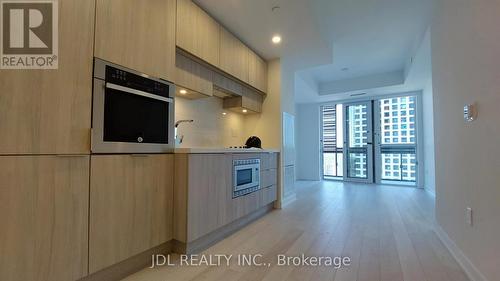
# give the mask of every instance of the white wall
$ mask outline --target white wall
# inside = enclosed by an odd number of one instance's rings
[[[222,103],[222,99],[213,97],[195,100],[190,100],[178,97],[175,98],[175,120],[186,119],[193,119],[194,123],[184,123],[179,126],[179,134],[184,136],[184,142],[178,147],[219,147],[238,146],[243,145],[247,137],[245,129],[245,116],[242,114],[234,113],[223,109]],[[226,115],[221,114],[226,111]]]
[[[264,148],[268,148],[281,149],[281,110],[280,112],[281,104],[281,70],[280,59],[268,62],[268,94],[264,100],[261,114],[251,114],[246,117],[246,135],[256,135],[260,137]]]
[[[435,193],[435,155],[434,126],[434,117],[432,79],[432,66],[431,43],[431,33],[429,28],[425,34],[412,59],[407,72],[407,83],[416,84],[422,91],[422,108],[421,112],[422,116],[421,120],[423,124],[418,127],[422,129],[421,133],[424,135],[418,140],[424,143],[419,147],[423,148],[423,154],[418,154],[423,156],[423,161],[419,162],[424,165],[424,169],[420,169],[419,171],[423,172],[424,183],[420,185],[422,186],[432,193]]]
[[[297,157],[297,180],[320,180],[320,144],[319,140],[320,134],[320,118],[319,105],[315,104],[298,104],[296,113],[297,113],[296,123],[297,131],[296,137]]]
[[[500,0],[442,0],[437,2],[432,27],[433,83],[436,151],[436,207],[438,223],[478,270],[490,281],[500,280],[500,151],[500,76]],[[476,122],[466,123],[463,118],[463,105],[471,102],[477,102],[479,113]],[[465,218],[465,209],[468,205],[473,208],[474,222],[472,227],[467,224]]]
[[[422,109],[423,119],[422,117],[423,125],[423,139],[424,161],[424,188],[435,195],[435,151],[434,128],[433,96],[432,83],[432,79],[429,85],[424,88],[422,96],[422,103],[423,111]]]

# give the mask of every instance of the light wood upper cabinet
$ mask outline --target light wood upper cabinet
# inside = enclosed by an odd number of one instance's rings
[[[267,94],[267,62],[258,55],[249,49],[249,79],[248,83],[252,86],[261,91]]]
[[[97,0],[96,14],[95,49],[95,56],[100,58],[144,73],[171,81],[175,80],[175,48],[176,0]]]
[[[219,64],[219,52],[220,44],[219,40],[220,32],[220,27],[218,23],[204,11],[190,0],[177,0],[177,21],[176,44],[178,47],[207,62],[217,67]]]
[[[90,152],[91,107],[94,22],[94,0],[64,0],[59,2],[59,41],[58,70],[0,70],[0,154],[73,154]]]
[[[262,112],[262,107],[263,99],[262,95],[253,90],[243,86],[243,95],[235,97],[228,97],[224,98],[223,103],[223,108],[228,109],[240,113],[244,110],[248,110],[254,113],[258,113]]]
[[[246,83],[250,82],[249,81],[249,55],[248,48],[236,37],[227,30],[221,27],[220,42],[220,69]]]
[[[176,55],[176,84],[181,87],[177,87],[177,92],[184,88],[191,91],[184,95],[181,94],[180,96],[188,98],[192,98],[213,96],[212,71],[206,67],[182,54],[178,53]],[[196,93],[189,93],[194,90]],[[203,95],[196,95],[198,93]]]
[[[173,185],[173,155],[142,155],[138,156],[124,155],[103,155],[91,157],[90,212],[90,259],[89,269],[92,273],[166,242],[172,239]]]
[[[87,275],[88,229],[89,156],[71,157],[43,156],[0,156],[0,247],[1,251],[0,260],[0,281],[24,281],[28,280],[49,281],[60,281],[77,280]]]

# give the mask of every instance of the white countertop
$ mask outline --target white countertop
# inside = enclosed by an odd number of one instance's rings
[[[279,150],[277,149],[258,149],[250,148],[252,149],[228,148],[176,148],[174,152],[178,154],[200,154],[223,153],[272,153],[279,152]]]

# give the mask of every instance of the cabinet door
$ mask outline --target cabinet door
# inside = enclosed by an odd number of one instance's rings
[[[123,155],[91,156],[90,210],[90,259],[89,269],[91,273],[112,265],[168,241],[172,239],[173,185],[173,155],[143,155],[139,156]]]
[[[0,280],[7,281],[23,281],[28,280],[51,281],[61,281],[76,280],[87,275],[88,229],[89,156],[71,157],[43,156],[0,156],[0,247],[1,251],[0,260]]]
[[[248,71],[248,53],[249,55],[248,49],[241,41],[228,31],[221,27],[220,44],[220,69],[235,77],[244,82],[248,83],[249,78]]]
[[[0,154],[67,154],[88,153],[90,149],[91,107],[94,22],[94,0],[64,0],[59,2],[59,41],[58,70],[0,70],[0,150]]]
[[[249,79],[248,83],[252,86],[261,91],[267,94],[267,63],[259,56],[255,53],[249,49]]]
[[[231,156],[227,156],[223,154],[189,154],[188,175],[189,175],[188,184],[188,209],[187,238],[188,242],[193,241],[213,231],[231,221],[231,193],[232,187],[231,183],[232,175]]]
[[[176,4],[175,0],[97,0],[96,15],[95,48],[95,56],[108,61],[154,76],[168,80],[173,81],[175,73],[175,26]]]
[[[182,49],[203,60],[214,66],[219,66],[220,31],[220,27],[218,23],[204,11],[190,0],[177,0],[177,20],[176,45]]]

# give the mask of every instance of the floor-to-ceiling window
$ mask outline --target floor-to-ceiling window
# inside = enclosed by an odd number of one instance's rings
[[[417,95],[408,95],[355,102],[348,102],[321,106],[321,139],[323,178],[328,179],[346,180],[354,181],[403,184],[415,184],[418,178],[417,131]]]
[[[338,105],[323,106],[321,110],[322,130],[322,134],[321,138],[322,142],[323,176],[327,179],[343,179],[343,109],[342,104],[336,104]]]
[[[404,96],[382,99],[377,102],[379,107],[380,121],[380,139],[377,151],[377,155],[379,155],[378,162],[380,162],[379,176],[381,180],[405,182],[416,182],[417,176],[417,157],[416,153],[417,149],[417,122],[416,107],[417,101],[416,96]]]

